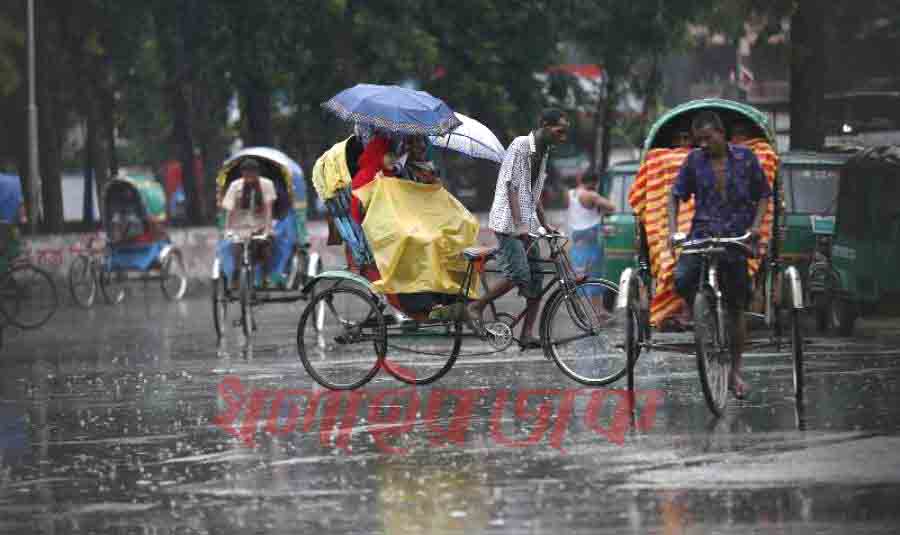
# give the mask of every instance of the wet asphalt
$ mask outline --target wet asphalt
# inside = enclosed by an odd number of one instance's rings
[[[745,370],[753,391],[746,401],[732,401],[725,416],[716,420],[705,406],[692,356],[656,353],[642,356],[637,368],[637,410],[632,415],[623,401],[624,380],[606,389],[587,389],[568,379],[538,350],[461,357],[452,371],[436,384],[412,389],[381,373],[356,397],[323,393],[302,369],[295,346],[296,324],[304,303],[268,306],[260,313],[260,330],[252,355],[243,355],[232,337],[224,352],[217,351],[209,301],[200,291],[181,303],[168,303],[150,291],[115,307],[99,304],[90,310],[65,307],[43,329],[27,332],[8,331],[0,357],[0,533],[136,533],[140,534],[229,533],[898,533],[900,522],[900,365],[898,347],[870,340],[809,337],[804,404],[793,399],[790,358],[773,352],[746,356]],[[317,394],[318,411],[306,411]]]

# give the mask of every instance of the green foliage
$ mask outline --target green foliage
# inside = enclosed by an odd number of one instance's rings
[[[19,72],[16,63],[15,55],[22,49],[24,42],[24,34],[18,29],[7,19],[0,14],[0,96],[7,96],[12,94],[19,86],[22,81],[22,77]]]

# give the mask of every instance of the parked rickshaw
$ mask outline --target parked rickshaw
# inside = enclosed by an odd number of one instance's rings
[[[187,291],[187,278],[182,250],[172,243],[166,229],[166,197],[161,184],[155,180],[121,175],[107,183],[102,196],[102,218],[106,235],[105,241],[89,243],[88,253],[79,255],[70,266],[67,279],[74,302],[87,309],[94,304],[98,290],[107,304],[120,304],[125,298],[127,284],[137,281],[159,281],[163,295],[170,300],[180,300]]]
[[[274,236],[270,272],[279,282],[269,287],[262,287],[262,266],[255,265],[248,253],[247,243],[243,243],[241,261],[236,266],[232,254],[232,244],[241,240],[225,234],[224,217],[219,217],[218,223],[222,238],[219,242],[212,272],[212,298],[214,327],[220,342],[225,335],[228,325],[229,307],[234,304],[239,307],[239,317],[233,324],[240,327],[248,343],[257,327],[254,317],[255,309],[262,305],[274,303],[292,303],[310,297],[301,291],[308,280],[315,277],[322,269],[322,259],[318,253],[311,250],[306,225],[307,196],[304,175],[300,165],[282,152],[268,147],[251,147],[240,151],[223,162],[216,179],[217,198],[221,201],[230,184],[241,176],[240,163],[249,157],[260,163],[260,175],[273,181],[277,194],[273,209]],[[230,281],[236,276],[240,282],[237,291],[231,289]]]
[[[837,279],[830,302],[841,335],[852,335],[855,322],[861,314],[880,309],[894,313],[900,296],[900,278],[895,274],[900,263],[900,162],[900,145],[868,148],[858,153],[845,164],[840,176],[836,232],[831,256]]]
[[[358,265],[323,273],[307,284],[306,292],[316,292],[300,319],[297,334],[298,354],[306,370],[320,385],[337,390],[358,388],[372,379],[382,368],[399,380],[414,385],[428,384],[448,373],[461,353],[463,339],[485,342],[467,356],[486,355],[507,349],[513,342],[513,327],[523,316],[498,313],[492,306],[485,310],[484,323],[464,328],[466,303],[476,296],[478,283],[495,251],[491,248],[476,246],[478,221],[438,184],[412,184],[402,179],[383,176],[352,192],[355,197],[364,199],[366,212],[361,225],[350,216],[351,179],[347,157],[353,138],[335,145],[320,158],[312,179],[349,251],[347,259]],[[543,242],[551,250],[543,294],[549,296],[538,323],[544,351],[566,374],[588,385],[608,384],[624,375],[626,366],[625,353],[601,350],[611,344],[604,330],[599,308],[614,303],[617,292],[614,283],[577,277],[565,252],[566,236],[545,232],[532,236],[537,247]],[[489,157],[483,141],[471,144],[458,140],[452,112],[443,102],[425,93],[394,87],[362,85],[339,94],[324,106],[347,120],[378,126],[383,136],[400,135],[427,136],[432,148],[447,147],[475,157]],[[403,293],[392,289],[385,271],[403,269],[409,280],[425,282],[419,291]],[[404,256],[401,265],[387,263],[384,258],[409,247],[417,254]],[[326,316],[321,328],[314,328],[311,321],[319,304],[325,304]],[[401,203],[391,192],[415,190],[411,198],[419,204]],[[381,271],[381,279],[372,280],[372,267]]]
[[[650,324],[652,300],[662,291],[652,274],[649,239],[665,240],[668,236],[667,225],[658,223],[667,220],[663,201],[648,204],[656,219],[651,229],[644,228],[649,217],[644,216],[638,226],[641,248],[639,266],[625,270],[621,275],[617,308],[624,312],[624,348],[628,355],[628,389],[634,389],[634,369],[641,351],[657,350],[696,354],[702,389],[709,408],[716,415],[722,415],[728,399],[732,356],[729,345],[734,336],[734,327],[728,319],[715,268],[719,257],[726,249],[735,248],[752,258],[752,250],[747,242],[748,236],[701,239],[680,243],[680,253],[703,255],[705,269],[693,308],[693,341],[677,333],[655,333]],[[683,104],[663,115],[653,126],[645,141],[642,167],[651,158],[672,158],[667,173],[676,173],[688,150],[671,146],[677,132],[689,125],[693,115],[702,110],[712,110],[720,115],[728,132],[738,122],[752,125],[759,151],[764,151],[769,161],[760,163],[775,177],[773,207],[769,228],[764,230],[770,237],[767,255],[760,263],[756,279],[764,287],[765,309],[761,316],[770,330],[766,337],[749,340],[747,349],[771,345],[779,349],[783,343],[789,347],[792,360],[794,392],[799,399],[803,386],[802,364],[804,343],[799,315],[804,306],[801,276],[796,267],[786,265],[781,258],[781,245],[777,231],[783,216],[780,189],[774,167],[775,136],[765,115],[749,105],[721,99],[704,99]],[[652,200],[664,199],[668,193],[664,186],[666,179],[662,178],[655,189],[651,186]],[[790,315],[789,336],[784,336],[785,327],[782,310]],[[679,228],[691,222],[679,215]],[[656,174],[661,167],[647,166]],[[637,184],[642,180],[640,171]]]

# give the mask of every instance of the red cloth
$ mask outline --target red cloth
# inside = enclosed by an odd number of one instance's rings
[[[359,169],[352,179],[351,186],[351,191],[359,188],[371,182],[380,171],[384,171],[384,156],[390,152],[390,143],[387,138],[380,136],[375,136],[368,144],[365,148],[359,159]],[[360,200],[355,196],[351,196],[351,216],[357,223],[362,224],[362,216],[360,208]]]

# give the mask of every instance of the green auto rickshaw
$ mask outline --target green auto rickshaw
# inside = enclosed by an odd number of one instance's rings
[[[779,181],[783,186],[784,217],[782,227],[782,243],[781,258],[798,267],[803,277],[810,310],[815,314],[817,331],[825,332],[831,323],[830,296],[835,277],[831,261],[831,247],[836,221],[838,183],[842,167],[853,154],[854,150],[826,149],[826,151],[790,151],[782,154],[779,170]]]
[[[846,163],[840,175],[836,233],[832,250],[832,261],[837,277],[837,285],[831,301],[834,319],[841,334],[847,336],[852,334],[855,321],[862,314],[873,312],[894,312],[900,302],[900,280],[896,273],[900,258],[900,145],[867,148],[855,155]]]
[[[604,261],[604,277],[614,281],[618,280],[623,270],[635,265],[637,250],[635,238],[635,219],[634,212],[628,201],[628,195],[639,167],[639,161],[626,161],[617,163],[609,167],[599,187],[602,195],[614,203],[618,210],[605,216],[601,240],[605,248]]]

